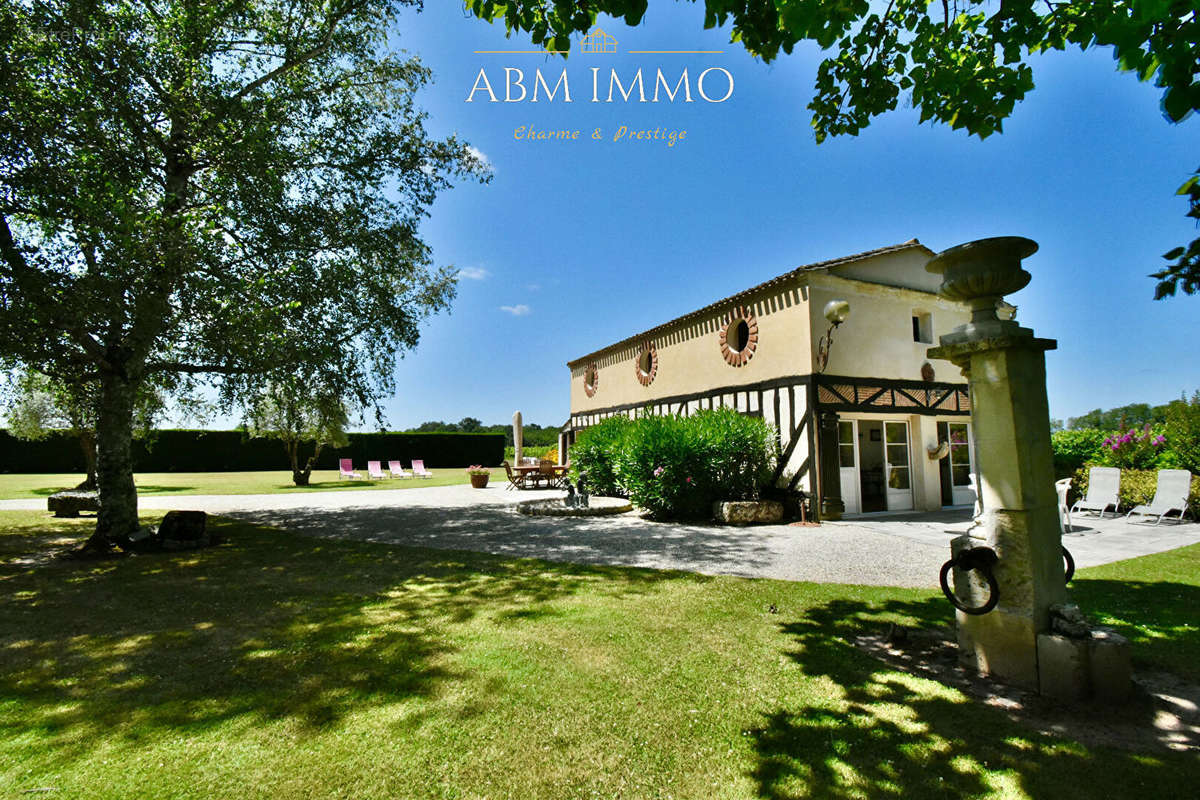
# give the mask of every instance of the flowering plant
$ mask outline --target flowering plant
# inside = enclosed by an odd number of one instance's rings
[[[1154,467],[1166,439],[1164,435],[1155,431],[1149,422],[1142,427],[1122,428],[1117,432],[1105,438],[1101,451],[1110,465],[1126,469],[1150,469]]]
[[[471,465],[465,470],[468,475],[490,475],[490,469],[479,465]]]

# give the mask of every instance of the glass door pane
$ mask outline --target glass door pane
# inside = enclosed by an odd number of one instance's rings
[[[888,510],[908,510],[913,507],[909,457],[908,426],[906,422],[889,422],[884,423],[885,454],[887,473],[887,500]]]
[[[852,422],[842,420],[839,424],[839,458],[841,467],[854,467],[856,463],[855,452],[854,426]]]
[[[950,423],[948,427],[950,447],[949,459],[951,467],[953,485],[957,487],[972,487],[972,482],[970,476],[972,472],[968,431],[966,423]]]

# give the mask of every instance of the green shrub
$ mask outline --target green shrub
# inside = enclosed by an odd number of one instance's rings
[[[1138,470],[1152,470],[1161,466],[1160,461],[1164,459],[1166,439],[1161,426],[1155,426],[1145,422],[1144,426],[1120,429],[1105,438],[1100,449],[1098,463],[1123,469]]]
[[[618,480],[615,469],[615,456],[624,446],[625,437],[634,423],[624,415],[611,417],[580,432],[569,452],[572,479],[578,481],[582,472],[585,477],[589,493],[597,495],[627,497],[627,493]]]
[[[1196,391],[1189,399],[1182,398],[1168,405],[1165,432],[1172,466],[1188,470],[1195,474],[1200,472],[1200,391]]]
[[[1098,463],[1101,457],[1100,452],[1107,433],[1098,429],[1083,429],[1081,430],[1065,430],[1055,431],[1051,436],[1056,477],[1060,478],[1070,476],[1087,463]]]
[[[762,488],[768,484],[778,455],[775,431],[759,418],[745,416],[731,409],[701,411],[693,416],[643,416],[635,421],[607,422],[583,432],[572,450],[573,470],[586,472],[587,482],[597,494],[613,492],[628,497],[638,506],[661,518],[702,518],[710,516],[713,501],[757,499]]]
[[[552,450],[556,454],[557,448],[553,446],[528,446],[523,444],[522,456],[540,458],[549,457]],[[509,445],[505,450],[504,458],[514,463],[515,457],[515,448]]]
[[[1119,511],[1126,512],[1138,505],[1147,504],[1152,501],[1157,487],[1157,470],[1140,470],[1122,469],[1121,473],[1119,493]],[[1072,504],[1076,499],[1086,495],[1088,484],[1088,471],[1090,467],[1085,467],[1078,470],[1073,477],[1070,498]],[[1193,473],[1189,501],[1189,509],[1193,518],[1199,518],[1200,510],[1200,478]]]

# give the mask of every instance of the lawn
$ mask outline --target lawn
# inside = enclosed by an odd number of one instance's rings
[[[266,471],[191,473],[139,473],[134,476],[140,495],[263,494],[305,492],[337,490],[392,489],[453,485],[470,483],[464,468],[440,468],[430,470],[435,477],[423,479],[341,480],[336,470],[314,471],[309,487],[296,487],[292,481],[290,471]],[[77,485],[85,477],[80,474],[0,474],[0,499],[40,498]],[[506,481],[501,467],[492,469],[491,481]],[[365,476],[365,464],[356,471]]]
[[[30,560],[30,556],[85,536],[88,521],[51,520],[33,512],[0,512],[0,797],[53,787],[46,797],[264,798],[853,797],[1193,797],[1199,772],[1195,754],[1151,755],[1096,749],[1034,733],[950,688],[888,669],[846,643],[848,637],[893,621],[931,626],[951,620],[947,602],[929,591],[725,578],[627,568],[588,567],[361,543],[309,539],[229,521],[215,522],[229,542],[213,550],[94,563]],[[1200,598],[1199,547],[1079,573],[1074,591],[1143,635],[1138,658],[1195,666],[1197,631],[1156,605],[1165,597],[1192,611]]]

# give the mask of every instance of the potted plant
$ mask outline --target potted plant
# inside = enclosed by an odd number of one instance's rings
[[[470,478],[470,481],[473,488],[481,489],[486,487],[488,483],[490,474],[490,469],[477,464],[467,467],[466,471]]]

